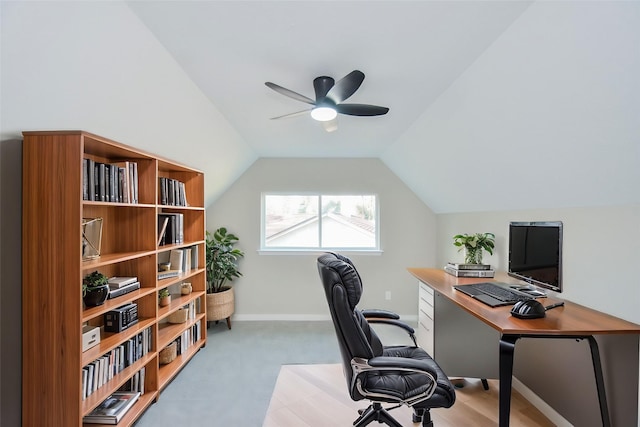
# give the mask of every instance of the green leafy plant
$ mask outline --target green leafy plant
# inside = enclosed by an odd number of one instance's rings
[[[170,295],[168,288],[164,288],[159,291],[158,295],[160,299],[162,298],[169,297]]]
[[[472,264],[482,264],[482,250],[486,250],[489,254],[493,254],[493,250],[495,246],[495,235],[492,233],[477,233],[475,234],[458,234],[453,237],[455,246],[459,247],[459,251],[463,249],[465,250],[465,263]]]
[[[82,288],[83,296],[85,296],[87,292],[90,292],[98,288],[108,284],[108,277],[105,275],[97,271],[95,271],[83,277]]]
[[[207,293],[216,293],[222,291],[226,282],[243,275],[238,270],[238,260],[244,256],[244,251],[234,247],[240,238],[231,233],[228,233],[226,228],[220,227],[212,233],[207,231],[206,248],[206,271]]]

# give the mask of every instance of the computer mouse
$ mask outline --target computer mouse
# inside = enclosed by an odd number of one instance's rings
[[[512,315],[518,318],[527,319],[543,318],[546,314],[546,309],[539,301],[535,300],[528,300],[524,301],[519,301],[512,307],[511,312]]]

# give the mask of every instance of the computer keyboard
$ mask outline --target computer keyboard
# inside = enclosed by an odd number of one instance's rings
[[[514,304],[519,301],[524,301],[534,299],[533,297],[506,287],[501,286],[491,282],[481,282],[483,283],[478,283],[454,286],[454,288],[477,300],[493,307]]]
[[[504,302],[510,302],[514,303],[520,301],[529,300],[533,299],[533,297],[525,295],[519,292],[506,288],[500,286],[492,283],[478,283],[471,285],[475,288],[495,298]]]

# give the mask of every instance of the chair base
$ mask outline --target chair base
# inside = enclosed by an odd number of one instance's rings
[[[399,423],[397,422],[385,408],[383,408],[381,404],[376,402],[364,410],[360,410],[360,415],[353,423],[354,427],[363,427],[374,421],[385,424],[391,427],[404,427]],[[433,427],[433,422],[432,422],[429,410],[424,408],[414,408],[414,413],[412,417],[413,423],[422,423],[422,427]]]

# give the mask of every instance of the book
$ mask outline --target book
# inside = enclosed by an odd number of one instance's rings
[[[130,162],[126,161],[112,163],[118,170],[118,178],[119,184],[121,188],[121,201],[124,203],[132,203],[131,192],[131,176],[129,171],[130,169]]]
[[[88,191],[89,179],[88,173],[89,167],[89,160],[85,158],[83,158],[82,170],[83,178],[82,184],[83,196],[83,200],[89,200],[89,189]]]
[[[96,163],[96,167],[98,170],[98,189],[97,200],[103,202],[107,201],[106,196],[105,165],[104,163]]]
[[[138,279],[137,277],[115,276],[108,279],[108,284],[111,289],[116,289],[135,282],[139,280]]]
[[[198,245],[193,245],[191,248],[191,268],[194,269],[198,269]]]
[[[191,255],[192,249],[190,247],[182,249],[183,257],[183,263],[182,267],[183,267],[182,271],[185,272],[189,272],[192,268],[191,264],[192,254]]]
[[[88,200],[93,201],[97,200],[96,197],[96,176],[95,161],[91,159],[88,159],[88,168],[87,172],[88,178]]]
[[[175,270],[179,272],[185,272],[183,263],[184,259],[184,254],[182,249],[175,249],[170,251],[170,269]]]
[[[160,280],[170,278],[177,277],[180,275],[180,271],[176,270],[169,270],[165,271],[159,272],[157,274],[157,279]]]
[[[448,265],[443,268],[447,273],[452,275],[456,277],[465,277],[486,278],[490,278],[494,277],[495,273],[494,269],[486,270],[459,270],[451,267]]]
[[[112,299],[126,294],[134,291],[140,288],[140,281],[136,281],[128,284],[118,288],[110,288],[108,296],[108,299]]]
[[[102,424],[117,424],[138,399],[140,395],[140,392],[131,392],[119,391],[114,393],[106,399],[97,407],[83,418],[83,423]]]
[[[169,218],[165,216],[161,218],[159,215],[158,220],[158,237],[157,246],[161,246],[165,244],[165,238],[167,227],[169,220]]]
[[[491,265],[485,264],[466,264],[449,262],[447,265],[448,266],[455,269],[460,270],[489,270],[491,269]]]

